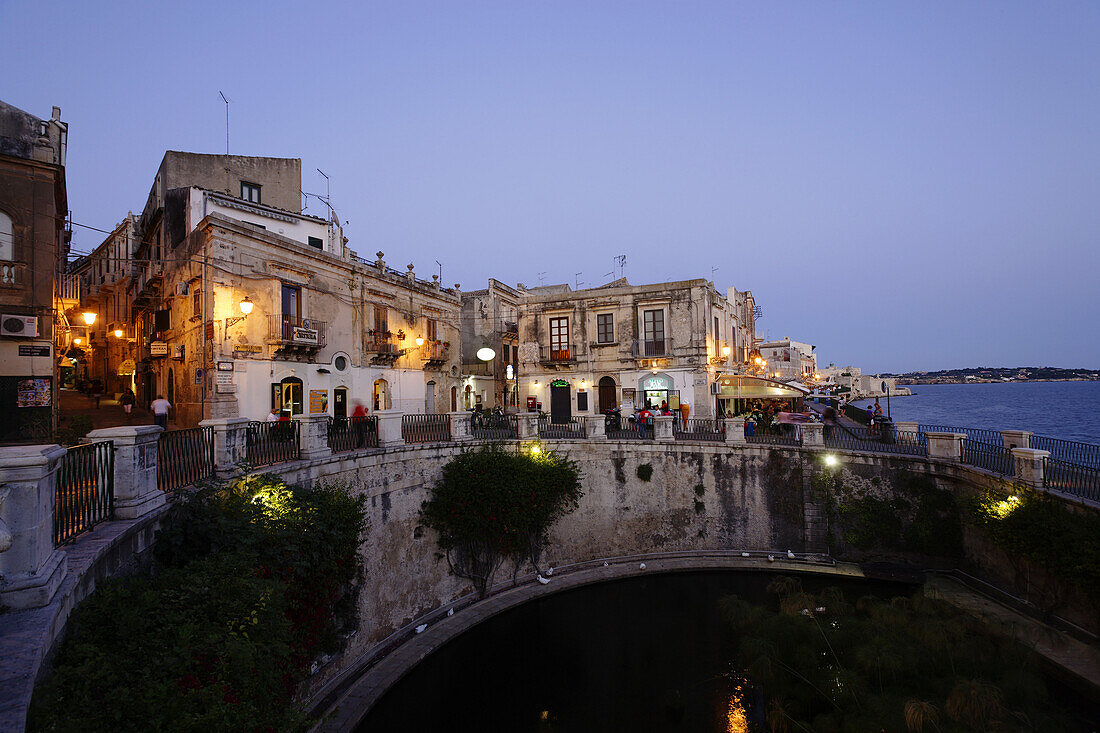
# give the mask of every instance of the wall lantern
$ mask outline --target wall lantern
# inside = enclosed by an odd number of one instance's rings
[[[731,351],[731,347],[727,345],[722,348],[722,354],[727,357],[730,355]]]
[[[123,335],[123,330],[121,329],[116,329],[112,332],[116,338],[121,338]]]
[[[86,325],[91,326],[96,322],[97,314],[93,312],[83,312],[82,315],[84,321]]]
[[[76,346],[80,346],[84,340],[80,337],[76,337],[72,340]]]
[[[424,338],[422,337],[417,337],[415,341],[415,342],[418,347],[422,347],[424,343]]]
[[[481,347],[476,353],[477,358],[482,361],[487,362],[493,360],[497,354],[492,348],[486,347]]]
[[[240,309],[243,315],[247,316],[252,312],[254,305],[249,296],[246,296],[239,304]]]

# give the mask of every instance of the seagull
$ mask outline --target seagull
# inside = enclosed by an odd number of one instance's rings
[[[554,569],[553,567],[549,567],[546,572],[546,576],[548,576],[548,577],[553,575]]]
[[[608,567],[609,565],[610,564],[606,561],[603,562],[603,567]]]
[[[448,610],[447,615],[449,617],[454,615],[454,611],[453,607]]]
[[[767,557],[769,562],[773,562],[776,560],[775,559],[774,555],[769,554]]]
[[[640,570],[644,570],[646,569],[646,565],[644,562],[640,564]]]
[[[748,552],[743,552],[742,551],[741,556],[746,558],[750,557],[750,553]]]
[[[427,627],[427,624],[420,624],[422,625],[418,625],[415,629],[415,634],[419,634],[425,631]]]
[[[537,579],[540,584],[545,585],[547,584],[551,581],[540,574],[537,574]]]
[[[787,551],[787,555],[788,559],[795,559],[795,555],[789,548]]]

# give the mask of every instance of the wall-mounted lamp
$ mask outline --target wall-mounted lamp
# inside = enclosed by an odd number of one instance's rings
[[[86,325],[91,326],[96,322],[97,314],[93,312],[83,312],[82,315],[84,321]]]
[[[415,340],[417,347],[422,347],[424,343],[424,338],[422,337],[417,337]]]
[[[73,342],[76,346],[80,346],[84,340],[80,337],[74,337]]]
[[[722,352],[723,356],[728,357],[731,353],[731,347],[727,345],[722,348]]]
[[[252,312],[254,305],[249,296],[246,296],[239,304],[239,308],[243,315],[238,317],[231,317],[226,319],[225,324],[226,328],[227,328],[242,320]]]
[[[116,338],[121,338],[123,335],[123,330],[121,329],[116,329],[112,332]]]

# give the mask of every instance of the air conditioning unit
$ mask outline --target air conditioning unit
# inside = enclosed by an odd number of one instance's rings
[[[27,337],[34,337],[38,336],[38,320],[36,316],[13,315],[3,314],[0,318],[0,335],[6,336]]]

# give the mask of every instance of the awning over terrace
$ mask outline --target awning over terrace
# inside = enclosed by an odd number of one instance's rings
[[[757,399],[762,398],[781,399],[802,398],[807,391],[776,381],[760,377],[755,377],[743,375],[721,375],[712,386],[712,393],[723,399]]]

